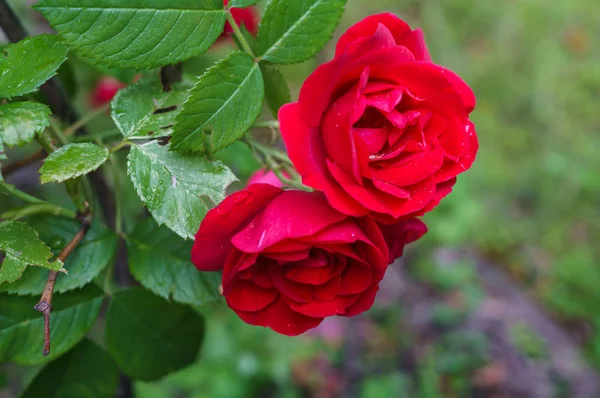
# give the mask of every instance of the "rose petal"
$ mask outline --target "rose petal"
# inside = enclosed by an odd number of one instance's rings
[[[261,270],[255,270],[255,271],[252,277],[252,282],[253,282],[257,285],[263,288],[273,288],[274,284],[270,277],[268,272],[268,268],[265,268]]]
[[[434,197],[426,204],[428,205],[419,211],[415,211],[415,213],[411,216],[421,216],[430,211],[438,205],[442,199],[452,192],[453,187],[456,182],[456,178],[452,179],[436,185]]]
[[[374,185],[380,190],[386,193],[394,196],[401,199],[406,199],[410,198],[410,192],[390,183],[381,180],[375,177],[373,180]]]
[[[255,184],[229,196],[216,207],[208,212],[196,235],[191,255],[193,264],[201,271],[214,271],[222,269],[226,258],[232,248],[231,239],[237,232],[244,228],[246,223],[256,215],[266,204],[283,191],[275,186],[261,184]]]
[[[253,312],[255,312],[263,309],[273,302],[277,298],[278,294],[275,289],[265,289],[256,285],[252,282],[246,280],[236,279],[228,285],[223,294],[225,296],[228,306],[235,310]]]
[[[336,57],[331,61],[320,66],[306,79],[300,91],[298,104],[300,108],[299,112],[309,128],[317,128],[322,120],[323,115],[335,92],[336,88],[344,87],[356,83],[366,67],[371,68],[375,67],[378,71],[379,80],[388,81],[385,71],[391,67],[409,62],[414,62],[414,55],[406,47],[396,47],[390,48],[381,46],[376,37],[372,39],[353,44],[352,54]]]
[[[273,171],[264,169],[258,169],[249,179],[247,185],[251,185],[253,184],[260,183],[272,185],[281,188],[283,184],[282,184],[281,180],[277,177]],[[290,176],[285,176],[288,177]]]
[[[280,261],[289,262],[293,262],[303,260],[308,258],[310,250],[307,247],[306,249],[295,251],[287,252],[267,253],[263,253],[263,255],[269,258]]]
[[[270,265],[268,269],[269,271],[269,275],[275,286],[275,287],[281,294],[294,301],[304,303],[312,301],[313,297],[311,288],[309,286],[286,279],[284,275],[285,269],[281,266]]]
[[[249,254],[241,252],[233,248],[227,257],[223,270],[222,280],[223,286],[227,286],[236,276],[240,272],[245,270],[256,264],[258,258],[258,254]],[[264,259],[262,259],[264,263]]]
[[[285,276],[286,279],[300,283],[312,285],[319,285],[329,281],[332,277],[333,269],[333,265],[312,268],[297,266],[291,266],[289,270],[286,271]]]
[[[313,294],[315,298],[319,301],[324,302],[331,301],[339,294],[342,282],[342,278],[338,276],[330,280],[326,283],[319,286],[313,287]]]
[[[299,261],[294,264],[295,266],[309,268],[316,268],[323,267],[327,265],[328,265],[328,260],[325,258],[313,257],[303,260]]]
[[[321,125],[321,136],[329,158],[334,162],[347,170],[356,180],[359,185],[362,180],[357,155],[357,151],[352,131],[352,125],[358,121],[364,112],[365,106],[365,102],[362,92],[366,84],[368,77],[368,68],[365,68],[361,75],[358,83],[335,101],[331,105],[325,114],[324,118]]]
[[[250,312],[236,311],[239,317],[245,322],[252,325],[268,327],[277,332],[285,335],[292,336],[300,335],[308,330],[317,327],[322,321],[324,317],[309,317],[292,310],[286,302],[280,296],[272,304],[262,311],[256,312]]]
[[[349,317],[357,315],[371,308],[375,300],[376,294],[379,289],[379,285],[374,285],[369,288],[362,294],[358,296],[358,298],[346,311],[344,315]]]
[[[448,69],[440,67],[443,71],[445,77],[450,83],[454,89],[460,96],[467,113],[471,113],[476,105],[476,98],[474,93],[470,87],[455,73]]]
[[[286,239],[265,249],[261,254],[274,254],[295,252],[306,251],[312,249],[312,245],[307,243],[298,241],[293,239]]]
[[[353,243],[357,241],[361,241],[372,244],[368,237],[365,234],[359,227],[354,220],[347,219],[330,226],[305,239],[316,245],[328,244]]]
[[[342,274],[342,282],[339,294],[341,295],[358,294],[363,292],[373,283],[373,269],[366,265],[353,260]]]
[[[281,126],[281,133],[288,149],[288,153],[298,172],[302,175],[303,183],[323,192],[332,206],[345,214],[356,216],[360,216],[368,214],[367,210],[345,192],[328,173],[325,160],[327,156],[318,129],[308,127],[298,112],[299,108],[298,103],[284,105],[279,112],[279,118]]]
[[[395,218],[414,212],[423,208],[433,197],[435,193],[435,183],[433,178],[428,179],[406,189],[412,193],[410,199],[400,199],[376,189],[373,183],[368,181],[372,185],[370,186],[365,182],[365,187],[354,184],[352,179],[342,170],[338,169],[333,163],[328,163],[328,167],[331,173],[348,192],[351,195],[364,206],[374,212],[388,214]]]
[[[445,76],[450,73],[448,70],[432,63],[422,62],[406,62],[396,64],[386,68],[379,68],[379,64],[375,65],[371,65],[371,79],[377,79],[380,75],[385,76],[388,81],[393,82],[400,86],[405,87],[406,93],[412,96],[412,101],[419,103],[421,108],[429,109],[437,112],[443,115],[451,115],[461,120],[467,120],[468,113],[464,105],[460,94]]]
[[[384,168],[373,172],[374,179],[378,179],[393,185],[400,187],[404,187],[413,185],[434,175],[442,166],[444,159],[444,150],[439,146],[432,150],[412,155],[409,162],[402,166],[398,167],[392,167],[393,163]]]
[[[399,222],[395,224],[385,225],[381,224],[380,229],[386,241],[389,251],[389,262],[392,263],[396,259],[402,256],[404,247],[405,245],[415,241],[422,237],[427,231],[427,225],[417,218]]]
[[[416,31],[411,31],[410,26],[396,16],[390,13],[385,13],[369,16],[348,29],[340,38],[337,43],[335,56],[337,57],[344,53],[350,44],[363,37],[368,37],[374,34],[375,30],[382,24],[390,31],[396,44],[400,46],[404,46],[414,53],[417,60],[431,61],[422,33],[418,28]]]
[[[366,96],[366,103],[367,105],[378,109],[385,112],[391,112],[399,104],[401,100],[403,95],[403,91],[397,87],[393,89],[384,91],[377,92]]]
[[[356,128],[356,127],[352,129],[354,136],[361,140],[365,147],[367,153],[370,154],[377,153],[383,148],[387,141],[387,128]]]
[[[272,245],[287,239],[294,239],[313,235],[328,226],[347,218],[347,216],[338,212],[331,207],[323,195],[319,192],[309,192],[293,190],[289,190],[276,197],[242,230],[232,238],[233,245],[240,250],[247,253],[257,253]],[[300,212],[299,203],[302,207]]]
[[[336,315],[343,315],[346,313],[346,309],[354,303],[359,298],[356,296],[336,296],[333,300],[325,302],[317,301],[312,301],[308,303],[301,303],[289,302],[290,308],[304,315],[315,317],[324,317]]]
[[[470,121],[466,128],[469,130],[469,147],[466,151],[463,156],[458,159],[458,161],[454,161],[446,158],[443,165],[438,173],[436,173],[436,182],[440,183],[451,179],[469,169],[472,165],[475,159],[479,146],[474,126]]]
[[[375,270],[377,275],[378,273],[385,272],[386,268],[389,263],[388,252],[386,251],[387,243],[378,223],[374,221],[371,217],[364,217],[357,220],[357,222],[361,228],[369,238],[372,244],[368,245],[362,245],[367,248],[366,252],[367,256],[362,258],[361,260],[366,262]]]

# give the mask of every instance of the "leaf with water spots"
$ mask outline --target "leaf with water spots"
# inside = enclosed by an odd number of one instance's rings
[[[17,146],[22,146],[30,142],[34,139],[35,135],[43,132],[45,128],[49,126],[49,117],[51,112],[48,106],[38,103],[26,101],[24,102],[18,102],[0,105],[0,145],[3,143],[10,147]]]
[[[128,173],[140,198],[159,225],[165,225],[182,237],[188,239],[193,238],[199,227],[202,220],[212,205],[220,203],[225,197],[227,187],[237,179],[230,169],[221,162],[197,156],[187,156],[169,150],[168,146],[162,146],[155,141],[142,145],[133,145],[128,158]]]
[[[60,276],[57,280],[54,289],[55,293],[62,293],[76,289],[88,284],[95,278],[110,264],[114,257],[118,242],[117,236],[109,229],[96,220],[83,239],[65,260],[64,267],[69,272],[68,276]],[[58,254],[79,230],[80,224],[77,220],[63,217],[51,216],[38,216],[29,218],[28,223],[38,232],[41,239],[48,244],[53,253]],[[0,292],[22,295],[39,295],[43,290],[47,277],[46,273],[34,268],[25,270],[21,278],[13,283],[0,285]]]
[[[40,178],[42,183],[55,182],[61,182],[75,178],[89,173],[95,170],[103,164],[108,158],[109,154],[108,150],[91,143],[80,143],[78,144],[69,144],[62,147],[48,156],[40,169]]]
[[[61,65],[66,60],[67,48],[61,43],[56,35],[40,35],[27,38],[17,43],[8,46],[0,51],[0,98],[11,98],[32,92],[53,76]]]
[[[28,265],[42,267],[51,270],[65,272],[62,261],[58,259],[52,262],[48,262],[54,255],[41,239],[40,241],[37,231],[25,223],[16,221],[5,221],[0,224],[0,250],[4,252],[6,257],[0,269],[0,284],[6,281],[10,283],[15,281],[20,278],[22,273]]]
[[[170,135],[176,117],[189,92],[178,87],[174,87],[172,91],[164,92],[161,83],[156,77],[142,79],[136,83],[119,91],[111,103],[111,115],[115,123],[125,138],[153,138]]]

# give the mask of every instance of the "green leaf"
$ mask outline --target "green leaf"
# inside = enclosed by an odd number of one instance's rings
[[[42,84],[52,77],[60,66],[66,59],[67,49],[58,39],[57,35],[41,35],[27,38],[17,43],[8,46],[0,52],[0,98],[9,98],[33,92]]]
[[[22,146],[30,142],[34,139],[35,135],[43,132],[45,128],[49,126],[49,117],[51,113],[50,109],[45,105],[33,102],[17,102],[8,104],[0,105],[0,141],[11,147],[16,146]]]
[[[168,302],[139,287],[114,294],[106,315],[106,341],[108,350],[122,370],[133,379],[148,381],[157,379],[192,363],[197,357],[204,336],[204,322],[201,316],[187,306]]]
[[[35,8],[46,17],[68,45],[80,55],[96,63],[118,68],[146,69],[173,64],[204,53],[223,31],[226,18],[222,0],[130,0],[126,1],[108,0],[41,0]]]
[[[175,118],[188,95],[188,91],[174,89],[169,92],[164,92],[161,83],[155,78],[147,78],[139,81],[135,84],[127,87],[119,91],[111,103],[111,115],[115,123],[125,138],[145,138],[166,136],[171,134]]]
[[[265,63],[261,63],[260,66],[264,82],[266,101],[273,115],[277,120],[278,116],[278,112],[281,107],[286,104],[292,102],[290,91],[283,75],[274,65],[270,65]]]
[[[154,220],[146,219],[137,225],[132,234],[127,237],[129,262],[130,270],[135,279],[152,292],[164,298],[191,305],[200,306],[220,298],[219,287],[221,279],[220,273],[211,273],[199,272],[190,260],[192,242],[183,240],[166,228],[158,226]]]
[[[27,265],[37,266],[49,269],[55,271],[64,271],[62,261],[58,260],[49,263],[49,261],[54,255],[39,237],[35,229],[24,223],[16,221],[5,221],[0,224],[0,250],[5,252],[6,257],[0,269],[0,284],[5,281],[12,282],[19,278],[21,274]]]
[[[103,298],[103,291],[93,286],[87,288],[62,295],[55,295],[52,305],[51,326],[51,354],[47,357],[42,356],[43,334],[43,314],[32,309],[40,297],[22,297],[0,294],[0,363],[13,362],[26,365],[44,363],[56,358],[68,351],[82,339],[97,319]]]
[[[151,142],[146,144],[132,147],[128,160],[128,173],[140,198],[159,225],[164,224],[183,238],[193,238],[199,227],[200,223],[209,209],[209,205],[201,198],[205,197],[213,203],[220,203],[225,197],[227,187],[236,180],[235,176],[225,165],[218,161],[212,161],[201,157],[185,156],[168,150],[168,147],[160,145],[156,142]]]
[[[86,285],[99,275],[101,271],[107,267],[113,259],[117,248],[118,238],[111,230],[95,222],[83,239],[66,260],[64,266],[68,271],[69,275],[60,275],[56,282],[54,292],[62,293],[76,289]],[[70,241],[80,228],[79,221],[62,217],[46,216],[40,216],[29,220],[29,223],[38,231],[41,238],[51,246],[52,251],[56,254]],[[27,269],[20,280],[13,283],[0,285],[0,290],[11,294],[26,295],[39,295],[43,290],[48,274],[37,269]]]
[[[272,0],[267,7],[262,20],[257,38],[259,47],[259,55],[262,59],[279,64],[288,64],[300,62],[308,59],[321,50],[330,39],[340,20],[347,0]]]
[[[232,8],[242,8],[251,6],[256,4],[260,1],[258,0],[231,0],[228,2],[228,6]]]
[[[172,138],[172,149],[181,152],[203,152],[207,149],[211,154],[228,146],[243,136],[250,128],[260,113],[264,96],[264,87],[258,64],[247,54],[240,52],[234,52],[211,68],[201,77],[193,89],[190,96],[177,117]],[[210,143],[206,142],[206,132],[212,133]]]
[[[109,153],[108,149],[89,143],[78,143],[74,144],[68,144],[58,149],[47,157],[39,171],[42,184],[50,182],[61,182],[85,175],[97,169],[108,159]]]
[[[37,398],[41,397],[50,398],[105,398],[114,396],[118,387],[119,375],[117,366],[113,359],[100,346],[85,338],[74,349],[42,369],[28,386],[22,394],[20,398]]]
[[[7,256],[4,260],[0,269],[0,285],[4,282],[13,283],[21,277],[27,266],[27,263],[17,258],[11,256]]]

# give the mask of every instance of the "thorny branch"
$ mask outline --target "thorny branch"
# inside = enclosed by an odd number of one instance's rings
[[[43,313],[44,319],[44,344],[43,355],[46,356],[50,354],[50,313],[52,310],[52,300],[55,283],[59,273],[55,271],[51,271],[49,275],[40,300],[35,306],[34,309]],[[81,222],[80,229],[68,244],[63,249],[58,256],[58,259],[64,262],[86,235],[91,225],[92,213],[88,211],[84,214],[79,214],[78,217]]]

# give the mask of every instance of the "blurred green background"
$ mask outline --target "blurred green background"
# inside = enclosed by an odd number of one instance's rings
[[[594,387],[582,392],[577,389],[596,377],[600,364],[600,92],[600,8],[596,0],[551,1],[547,0],[349,0],[338,34],[369,14],[390,11],[423,30],[434,61],[457,72],[473,88],[479,102],[472,116],[482,146],[472,169],[460,177],[453,193],[425,218],[431,232],[409,250],[405,261],[390,272],[374,310],[353,320],[335,319],[303,337],[289,338],[243,324],[221,303],[202,309],[208,324],[208,335],[198,363],[157,383],[135,383],[136,395],[149,398],[325,397],[597,397]],[[334,39],[317,59],[283,69],[295,96],[304,78],[320,63],[332,58]],[[74,62],[79,69],[79,94],[83,99],[100,72]],[[185,67],[192,75],[230,49],[223,46]],[[252,161],[239,162],[236,169],[244,178],[257,166]],[[561,367],[571,354],[579,358],[573,371]],[[235,146],[221,156],[236,159],[241,148]],[[24,3],[13,1],[24,12]]]

